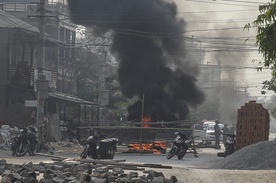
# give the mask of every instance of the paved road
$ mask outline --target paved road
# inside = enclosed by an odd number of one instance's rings
[[[175,157],[169,160],[167,160],[165,155],[141,154],[134,154],[126,153],[116,154],[115,159],[120,160],[125,159],[127,163],[136,163],[141,164],[146,163],[167,165],[174,167],[171,169],[153,169],[156,171],[160,171],[168,178],[173,175],[182,183],[264,183],[262,182],[274,183],[276,179],[276,170],[260,170],[252,171],[246,170],[242,171],[232,170],[209,170],[208,166],[222,159],[221,157],[217,157],[216,154],[223,150],[218,150],[207,148],[203,149],[198,149],[199,153],[199,157],[195,158],[192,154],[188,154],[182,159],[184,160],[179,160]],[[11,152],[2,150],[0,153],[0,159],[5,159],[9,163],[15,163],[22,164],[25,162],[31,162],[35,163],[44,162],[52,162],[50,157],[38,156],[31,156],[27,155],[23,157],[15,157],[11,156]],[[78,157],[80,154],[57,154],[55,155],[70,157]]]
[[[206,149],[201,148],[203,149],[198,149],[199,154],[197,158],[192,154],[188,154],[182,159],[184,160],[178,160],[176,156],[169,160],[167,159],[165,154],[151,154],[129,153],[117,153],[114,159],[117,160],[126,160],[126,162],[133,163],[140,163],[159,164],[171,166],[175,167],[186,168],[190,167],[205,168],[209,166],[211,164],[221,159],[221,157],[216,157],[216,153],[221,151],[223,150],[217,150],[209,148],[204,148]],[[22,157],[18,157],[14,156],[11,155],[11,151],[7,151],[1,150],[0,153],[0,159],[4,159],[9,163],[16,163],[20,164],[31,161],[34,163],[45,162],[52,162],[51,157],[39,156],[29,156],[28,154]],[[57,153],[54,155],[58,156],[62,156],[70,158],[77,157],[80,155],[78,154],[71,154]]]

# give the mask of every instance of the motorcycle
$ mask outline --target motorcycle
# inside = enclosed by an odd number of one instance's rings
[[[171,149],[167,154],[167,159],[171,159],[173,156],[177,155],[178,159],[180,160],[184,157],[186,153],[193,153],[195,157],[198,157],[198,154],[195,148],[193,148],[193,140],[192,138],[188,138],[186,135],[181,132],[175,132],[176,137],[173,143],[173,145]]]
[[[225,157],[232,154],[232,152],[233,154],[235,150],[236,136],[235,134],[227,134],[226,133],[227,137],[225,145],[225,149],[224,156]]]
[[[40,143],[38,139],[38,129],[35,127],[28,126],[30,127],[25,127],[21,129],[17,135],[12,139],[11,149],[12,151],[12,155],[21,156],[23,156],[27,154],[27,152],[30,156],[34,156],[37,151],[38,153],[38,151],[40,147]]]
[[[118,138],[109,138],[100,140],[100,136],[96,133],[94,133],[94,135],[88,137],[87,140],[85,147],[85,148],[81,154],[80,157],[83,158],[87,158],[87,157],[95,159],[113,159],[117,150]]]

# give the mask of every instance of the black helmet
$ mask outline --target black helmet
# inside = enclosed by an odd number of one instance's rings
[[[94,134],[92,135],[98,138],[100,137],[100,134],[96,131],[94,129]]]
[[[180,131],[178,131],[174,133],[176,135],[181,137],[182,139],[185,135]]]
[[[90,132],[89,132],[91,136],[93,136],[97,138],[101,137],[100,136],[100,135],[95,129],[91,128],[90,127]]]

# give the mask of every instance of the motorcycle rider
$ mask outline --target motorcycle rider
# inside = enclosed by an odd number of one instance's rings
[[[179,131],[174,133],[176,134],[175,135],[179,136],[181,139],[184,139],[185,135],[184,136],[183,132]]]
[[[176,139],[180,140],[179,142],[179,143],[176,144],[176,145],[179,149],[182,144],[181,142],[180,144],[180,141],[182,142],[184,140],[185,136],[183,133],[184,132],[178,131],[176,133],[175,131]]]
[[[89,136],[87,139],[85,147],[83,151],[80,156],[82,158],[87,158],[87,157],[95,159],[113,159],[115,155],[117,143],[118,143],[118,138],[109,138],[101,139],[103,138],[102,135],[92,128],[90,128],[89,131]]]
[[[192,138],[188,138],[183,132],[179,131],[178,131],[174,133],[176,136],[176,137],[173,143],[173,147],[171,149],[167,154],[167,159],[171,159],[174,155],[177,155],[179,160],[183,158],[186,153],[189,152],[193,153],[195,157],[198,157],[197,152],[194,146],[193,140]]]
[[[94,152],[93,155],[93,159],[97,159],[98,158],[97,155],[96,150],[97,152],[97,146],[100,139],[100,135],[97,131],[92,128],[91,128],[89,132],[89,135],[92,136],[93,136],[91,146],[92,152]]]

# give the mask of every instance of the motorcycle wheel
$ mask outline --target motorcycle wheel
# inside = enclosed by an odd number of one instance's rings
[[[22,143],[16,148],[15,153],[15,155],[19,157],[26,155],[26,154],[28,151],[28,144],[24,143]]]
[[[177,147],[172,147],[172,149],[168,152],[166,156],[168,158],[166,159],[171,159],[177,152]]]
[[[40,148],[40,146],[39,142],[37,142],[33,144],[33,149],[34,153],[35,153],[39,152]]]
[[[86,145],[85,148],[81,154],[80,157],[85,159],[86,158],[87,158],[89,150],[89,145]]]
[[[39,151],[40,147],[39,142],[36,142],[30,145],[30,149],[28,153],[29,153],[30,156],[35,156],[35,152],[36,153]]]
[[[179,153],[178,156],[178,160],[181,160],[185,155],[187,150],[186,149],[182,149]]]
[[[11,146],[11,148],[10,148],[12,152],[12,156],[16,155],[15,154],[16,149],[16,145],[17,141],[15,140],[13,140]]]

